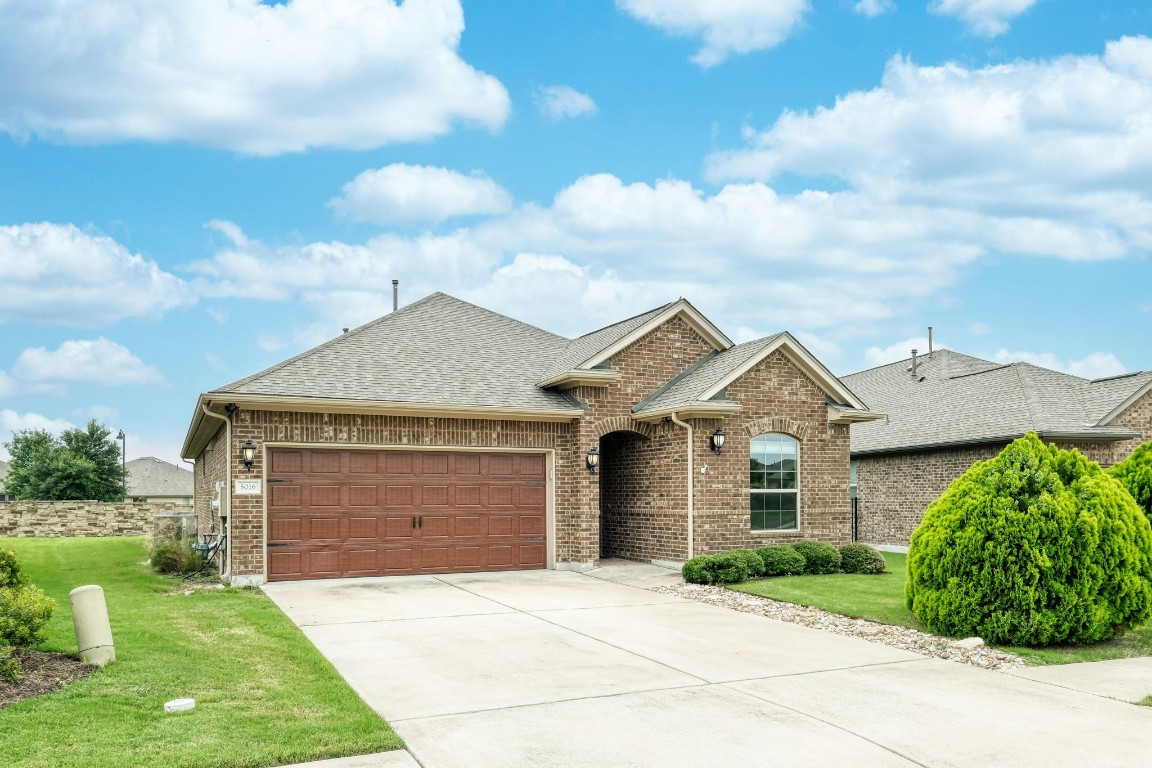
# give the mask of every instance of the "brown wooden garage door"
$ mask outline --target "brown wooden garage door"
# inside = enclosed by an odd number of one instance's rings
[[[270,449],[267,479],[269,580],[279,580],[544,568],[546,564],[546,464],[544,455],[470,452],[414,452],[307,449]]]

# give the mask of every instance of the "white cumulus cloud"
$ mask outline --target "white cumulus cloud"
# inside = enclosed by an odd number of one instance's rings
[[[973,34],[990,38],[1003,34],[1008,31],[1010,22],[1033,6],[1037,0],[933,0],[929,7],[932,13],[955,17],[961,20]]]
[[[63,419],[47,417],[37,413],[20,413],[10,409],[0,409],[0,458],[7,460],[11,458],[11,454],[6,447],[15,433],[31,429],[43,430],[58,436],[64,429],[75,428],[75,424]]]
[[[567,118],[596,115],[598,109],[594,101],[588,94],[580,92],[567,85],[541,87],[533,95],[540,114],[547,119],[553,121],[559,121]]]
[[[0,130],[18,137],[38,136],[50,140],[81,143],[139,140],[181,141],[263,155],[325,147],[361,149],[440,136],[462,123],[498,129],[510,111],[508,94],[500,81],[473,68],[457,55],[465,21],[459,0],[295,0],[274,4],[250,0],[102,0],[8,0],[0,4],[0,71],[21,74],[0,79]]]
[[[700,37],[704,45],[691,59],[701,67],[715,66],[734,54],[742,54],[774,47],[789,37],[800,24],[811,6],[809,0],[697,0],[616,0],[617,7],[637,19],[675,36]]]
[[[918,336],[896,342],[886,347],[871,346],[866,348],[864,356],[865,362],[869,368],[876,367],[911,358],[911,350],[916,349],[919,355],[928,355],[928,341],[926,336]],[[935,347],[940,347],[939,343],[935,341]]]
[[[86,232],[71,224],[29,223],[0,227],[0,323],[15,320],[40,323],[91,326],[106,324],[128,317],[156,316],[170,309],[191,304],[196,300],[183,280],[161,269],[155,262],[131,253],[110,237]]]
[[[438,223],[453,217],[504,212],[512,208],[512,198],[506,190],[482,172],[468,175],[444,168],[397,163],[382,168],[364,171],[343,187],[342,194],[329,202],[329,206],[339,213],[355,220],[381,224]]]
[[[17,357],[12,373],[19,379],[37,383],[84,383],[103,385],[147,384],[162,380],[160,373],[154,368],[146,364],[121,345],[102,337],[92,340],[67,340],[53,350],[42,347],[27,348]]]
[[[895,12],[896,6],[894,0],[857,0],[853,7],[853,12],[869,17],[874,17],[888,13]]]
[[[1017,352],[1001,348],[996,351],[992,359],[1000,363],[1026,362],[1042,367],[1067,373],[1087,379],[1101,378],[1125,373],[1126,369],[1122,362],[1111,352],[1096,352],[1079,359],[1064,359],[1052,353],[1040,353],[1024,351]]]

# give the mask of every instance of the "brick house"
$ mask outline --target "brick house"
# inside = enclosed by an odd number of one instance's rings
[[[840,543],[850,539],[849,424],[878,417],[787,332],[736,345],[683,298],[575,339],[565,338],[437,292],[255,375],[200,395],[181,454],[195,460],[195,504],[200,532],[230,534],[222,569],[235,585],[269,580],[538,568],[588,569],[604,557],[679,562],[693,554],[811,538]]]
[[[886,418],[853,426],[851,440],[853,495],[857,508],[858,539],[876,544],[907,545],[927,506],[974,463],[995,456],[1011,441],[1033,430],[1046,442],[1075,449],[1106,467],[1128,457],[1137,446],[1152,438],[1152,370],[1092,381],[1027,363],[1000,364],[944,349],[914,360],[906,360],[842,377],[845,383],[871,407],[886,414]]]

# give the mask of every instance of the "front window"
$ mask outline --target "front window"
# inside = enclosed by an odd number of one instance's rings
[[[798,481],[799,477],[798,460],[798,442],[792,437],[782,434],[766,434],[754,438],[750,445],[750,483],[751,527],[752,531],[798,530]]]

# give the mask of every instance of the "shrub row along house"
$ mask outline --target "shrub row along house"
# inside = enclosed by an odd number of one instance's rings
[[[683,298],[575,339],[565,338],[438,292],[262,372],[200,395],[181,453],[195,459],[196,507],[200,532],[230,532],[223,568],[233,584],[328,577],[544,568],[588,569],[605,557],[678,562],[700,553],[808,538],[841,544],[852,538],[849,486],[849,425],[880,417],[787,332],[737,345]]]
[[[843,381],[874,410],[885,413],[887,417],[852,427],[852,469],[860,540],[881,544],[907,545],[927,506],[975,462],[996,456],[1012,441],[1034,431],[1044,442],[1075,449],[1105,467],[1127,458],[1141,443],[1152,439],[1152,370],[1092,381],[1022,362],[1005,365],[946,350],[935,350],[927,356],[890,364],[843,377]]]

